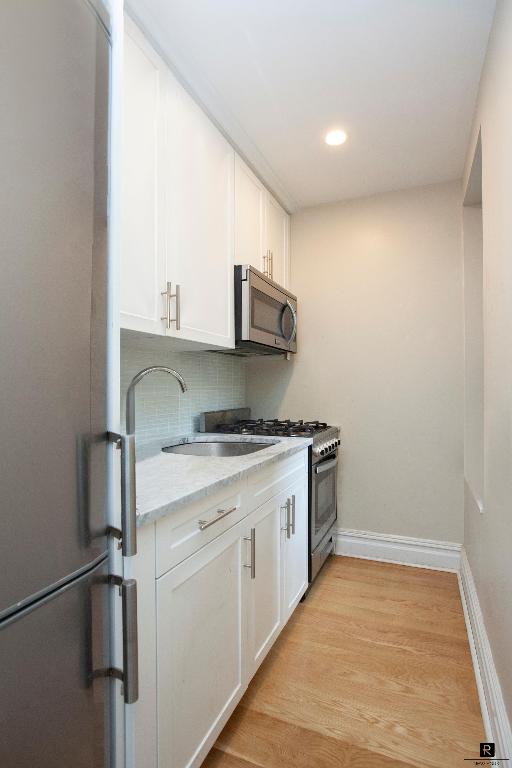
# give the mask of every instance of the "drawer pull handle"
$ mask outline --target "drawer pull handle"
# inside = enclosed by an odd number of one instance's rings
[[[198,520],[198,525],[200,530],[204,530],[214,524],[221,520],[230,514],[237,510],[237,506],[235,506],[226,510],[217,510],[217,516],[207,521],[203,520]]]

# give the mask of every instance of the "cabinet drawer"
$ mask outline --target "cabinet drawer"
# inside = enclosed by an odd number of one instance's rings
[[[307,477],[308,449],[303,450],[284,461],[277,462],[249,479],[247,496],[248,502],[248,512],[254,510],[285,489],[297,480],[301,478]]]
[[[205,498],[184,507],[157,522],[156,529],[156,576],[158,577],[191,555],[203,546],[231,527],[248,513],[246,501],[245,485],[241,482],[225,488]]]

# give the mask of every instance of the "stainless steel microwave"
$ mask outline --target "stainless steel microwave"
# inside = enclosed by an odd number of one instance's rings
[[[246,355],[297,353],[297,298],[293,295],[250,265],[238,265],[234,267],[235,277],[234,284],[235,306],[235,340],[237,353]]]

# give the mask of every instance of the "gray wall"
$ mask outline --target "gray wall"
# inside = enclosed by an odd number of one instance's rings
[[[136,386],[136,433],[138,445],[142,445],[155,439],[184,435],[198,430],[198,417],[201,411],[244,406],[246,402],[245,363],[239,358],[208,352],[180,352],[170,346],[173,340],[123,331],[121,338],[121,422],[124,429],[125,393],[133,375],[145,367],[158,364],[170,366],[182,374],[188,386],[187,392],[183,395],[175,379],[164,373],[153,374],[144,379]]]
[[[512,51],[512,3],[508,0],[500,0],[497,4],[497,11],[481,82],[471,146],[468,154],[466,174],[468,178],[480,126],[482,142],[483,278],[484,356],[484,446],[483,515],[479,512],[472,489],[466,484],[465,509],[465,544],[509,716],[512,716],[512,361]]]
[[[339,505],[341,527],[408,536],[462,542],[463,532],[463,317],[460,183],[454,182],[303,210],[292,217],[292,288],[299,298],[300,323],[299,352],[293,362],[265,360],[248,364],[248,399],[256,414],[321,419],[341,426],[343,446]]]

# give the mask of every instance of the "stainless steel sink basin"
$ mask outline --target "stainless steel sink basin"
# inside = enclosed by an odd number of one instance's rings
[[[194,441],[192,442],[174,445],[162,448],[163,452],[185,455],[223,457],[235,457],[253,453],[268,447],[274,443],[217,441]]]

